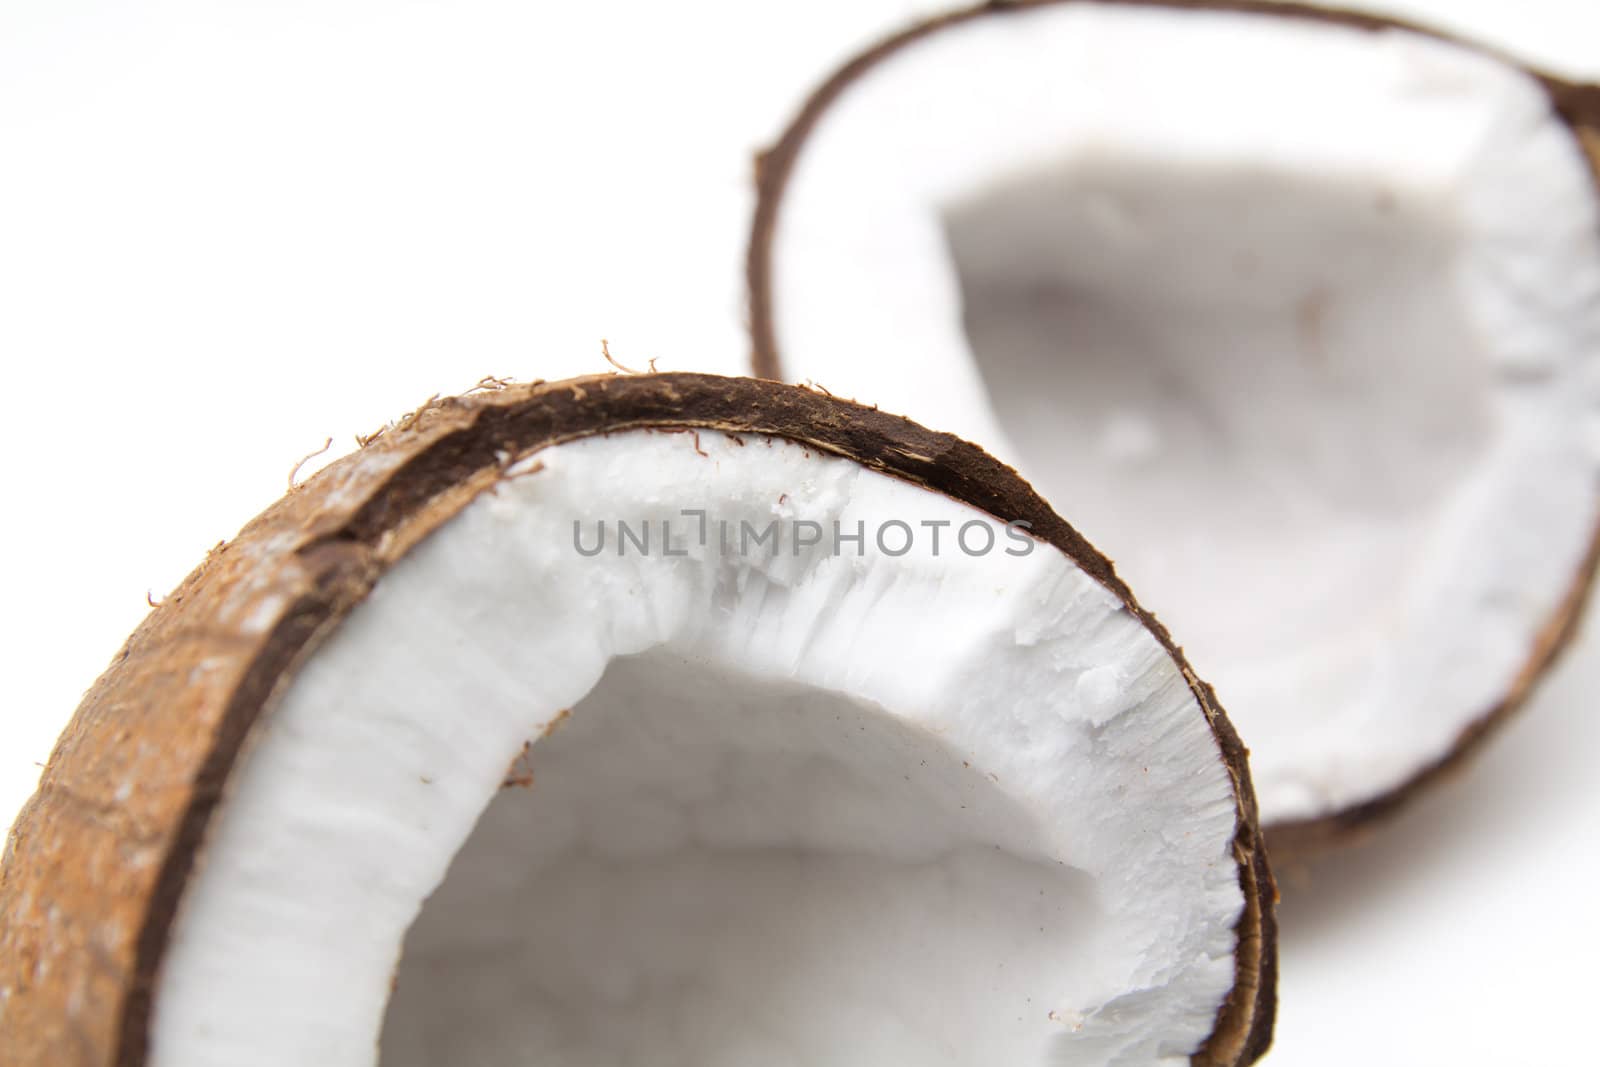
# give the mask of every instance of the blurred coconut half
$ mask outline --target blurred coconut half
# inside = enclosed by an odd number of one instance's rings
[[[906,410],[976,440],[1010,462],[1103,548],[1223,693],[1250,747],[1263,818],[1286,847],[1313,847],[1370,822],[1454,765],[1518,704],[1570,635],[1595,566],[1600,344],[1600,91],[1530,71],[1484,50],[1369,16],[1260,4],[1054,1],[966,10],[913,28],[852,60],[816,92],[758,168],[759,198],[748,262],[756,371]]]

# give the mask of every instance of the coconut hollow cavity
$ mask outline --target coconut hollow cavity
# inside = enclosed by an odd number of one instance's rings
[[[756,370],[899,408],[963,433],[1011,461],[1106,551],[1224,694],[1250,748],[1264,820],[1286,847],[1315,846],[1386,812],[1469,750],[1523,697],[1569,635],[1594,568],[1600,331],[1600,91],[1529,72],[1472,48],[1368,17],[1269,5],[1058,1],[965,11],[914,29],[857,58],[818,91],[763,163],[749,264]]]
[[[1274,983],[1272,902],[1242,749],[1211,694],[1099,556],[1013,473],[971,445],[868,408],[771,382],[666,373],[519,386],[436,403],[315,477],[218,550],[148,619],[85,699],[12,833],[0,882],[0,1061],[20,1064],[214,1067],[472,1064],[1243,1064],[1270,1041]]]

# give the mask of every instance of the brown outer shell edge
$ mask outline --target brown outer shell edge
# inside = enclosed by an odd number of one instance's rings
[[[1321,22],[1370,32],[1403,31],[1437,39],[1494,58],[1533,77],[1548,93],[1552,108],[1574,132],[1600,187],[1600,85],[1572,82],[1523,64],[1493,48],[1412,22],[1373,14],[1266,0],[1000,0],[934,17],[893,35],[850,60],[812,93],[774,147],[758,156],[756,170],[757,197],[746,261],[753,371],[758,377],[782,381],[784,373],[776,335],[772,287],[772,251],[783,194],[808,135],[837,98],[879,62],[926,37],[974,20],[1069,4],[1084,4],[1259,15]],[[1372,799],[1325,816],[1268,825],[1265,832],[1279,860],[1301,860],[1362,837],[1429,787],[1462,769],[1525,702],[1536,685],[1576,635],[1600,560],[1599,527],[1563,601],[1535,638],[1529,656],[1507,695],[1463,729],[1446,754],[1396,787]]]
[[[296,669],[402,554],[504,476],[509,461],[576,438],[643,428],[786,438],[953,498],[1008,522],[1022,520],[1120,598],[1178,662],[1210,723],[1234,785],[1238,814],[1234,851],[1246,905],[1237,927],[1235,983],[1196,1065],[1234,1065],[1252,1061],[1269,1044],[1275,1007],[1275,891],[1262,845],[1245,751],[1209,687],[1199,681],[1163,627],[1141,609],[1105,559],[1044,503],[1018,475],[971,444],[892,415],[797,387],[695,374],[652,374],[521,385],[434,402],[283,498],[214,552],[145,620],[86,695],[11,831],[0,873],[0,1062],[12,1067],[141,1067],[146,1063],[154,984],[184,887],[201,858],[206,831],[254,724]]]

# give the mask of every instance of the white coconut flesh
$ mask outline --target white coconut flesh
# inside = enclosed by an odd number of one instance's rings
[[[1035,541],[1027,553],[996,518],[891,477],[783,440],[635,431],[549,447],[414,548],[306,662],[266,713],[233,775],[171,934],[155,997],[151,1067],[499,1065],[918,1065],[1182,1063],[1206,1039],[1235,980],[1236,927],[1244,902],[1233,847],[1238,818],[1232,781],[1206,716],[1176,661],[1119,599],[1055,548]],[[780,529],[781,551],[720,546],[716,521]],[[792,522],[850,533],[862,522],[866,543],[793,550]],[[615,521],[652,528],[650,553],[619,549]],[[684,509],[705,509],[709,533],[703,546]],[[594,546],[596,519],[609,525],[606,551],[584,557]],[[923,523],[949,522],[936,556]]]
[[[1264,823],[1313,818],[1383,795],[1450,752],[1464,730],[1510,691],[1578,577],[1597,518],[1596,352],[1600,352],[1600,227],[1593,174],[1533,78],[1465,49],[1402,32],[1367,32],[1299,19],[1063,3],[959,24],[896,51],[843,90],[802,144],[779,210],[771,260],[776,341],[784,375],[952,428],[1008,459],[1106,553],[1223,695],[1250,753]]]

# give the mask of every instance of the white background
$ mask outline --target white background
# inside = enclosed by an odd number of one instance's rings
[[[6,695],[0,699],[0,824],[12,818],[76,701],[157,596],[282,490],[294,461],[334,437],[333,454],[433,393],[461,391],[488,373],[528,378],[598,370],[602,335],[623,361],[672,369],[742,370],[741,270],[752,151],[774,137],[807,87],[851,51],[934,6],[907,0],[551,3],[301,0],[207,2],[4,0],[0,17],[0,433]],[[1600,770],[1600,637],[1589,638],[1486,758],[1375,841],[1310,871],[1284,871],[1281,1019],[1272,1064],[1594,1064]],[[1389,6],[1490,39],[1555,69],[1600,78],[1600,6],[1589,0],[1414,0]]]

